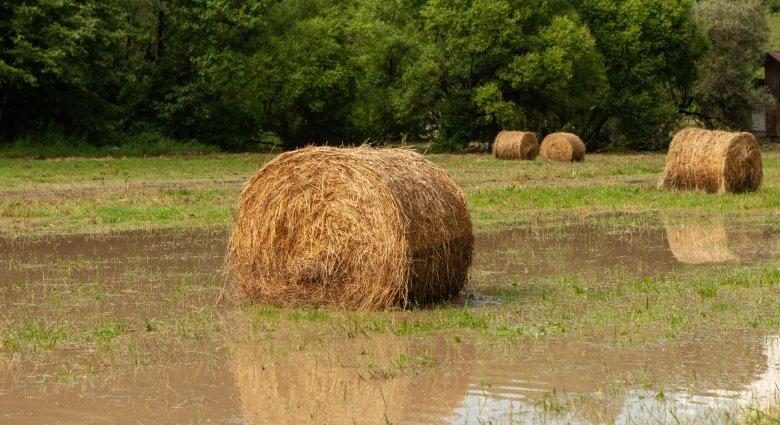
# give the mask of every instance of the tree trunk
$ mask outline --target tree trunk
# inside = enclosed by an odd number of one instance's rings
[[[605,116],[600,119],[597,124],[593,128],[591,132],[587,135],[584,141],[589,151],[592,151],[594,147],[594,138],[601,130],[609,119],[609,116]]]
[[[2,100],[0,102],[0,130],[2,127],[2,121],[4,113],[4,111],[8,98],[8,91],[4,91],[3,94]]]
[[[163,44],[162,40],[164,31],[164,21],[165,15],[162,9],[158,9],[157,19],[156,34],[156,43],[155,58],[155,62],[158,62],[162,56],[163,52]]]

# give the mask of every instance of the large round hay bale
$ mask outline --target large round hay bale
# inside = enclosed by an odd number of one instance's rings
[[[535,134],[531,132],[511,131],[501,131],[496,137],[493,146],[493,153],[496,158],[511,160],[534,160],[539,153],[539,146],[537,138]]]
[[[229,261],[241,293],[250,299],[277,306],[335,306],[343,308],[368,309],[428,303],[450,298],[458,294],[465,283],[472,256],[474,236],[464,197],[458,186],[439,168],[417,153],[406,149],[308,147],[280,155],[268,163],[250,179],[242,193],[235,228],[231,239]]]
[[[681,130],[674,138],[668,151],[666,167],[661,180],[661,186],[678,189],[696,189],[714,193],[740,193],[757,190],[761,186],[763,175],[763,168],[760,148],[754,136],[749,133],[735,133],[720,131],[712,131],[695,128]]]
[[[583,142],[577,135],[569,133],[552,133],[545,137],[541,146],[541,155],[546,159],[555,161],[566,162],[583,161],[585,153],[585,146]]]

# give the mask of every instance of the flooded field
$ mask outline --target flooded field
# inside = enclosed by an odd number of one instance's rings
[[[727,423],[749,408],[764,408],[780,398],[780,337],[775,323],[760,320],[780,311],[775,282],[780,274],[780,228],[761,222],[739,226],[715,220],[659,223],[653,226],[570,224],[504,229],[478,235],[468,297],[478,303],[457,303],[408,312],[355,313],[309,310],[286,311],[234,304],[223,267],[227,231],[139,231],[93,235],[0,239],[0,338],[0,423],[211,423],[222,424],[299,423]],[[610,325],[599,315],[611,308]]]
[[[602,275],[606,272],[617,271],[635,275],[654,276],[688,265],[735,264],[766,260],[780,259],[780,230],[767,225],[729,226],[720,221],[705,223],[676,223],[654,227],[595,226],[577,222],[550,228],[523,227],[487,233],[477,236],[474,269],[486,279],[491,275],[529,278],[556,275]]]

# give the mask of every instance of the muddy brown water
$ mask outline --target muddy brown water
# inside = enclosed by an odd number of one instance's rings
[[[469,339],[443,334],[412,341],[383,335],[336,341],[325,336],[289,335],[280,330],[261,342],[241,337],[244,327],[233,323],[223,326],[227,334],[197,339],[183,347],[162,345],[138,348],[151,358],[145,367],[110,367],[92,362],[102,358],[77,346],[64,348],[56,355],[72,357],[74,363],[95,368],[96,374],[71,382],[49,379],[51,359],[33,360],[4,352],[0,356],[0,423],[225,423],[569,423],[724,422],[728,416],[750,405],[762,406],[780,395],[780,334],[699,335],[695,339],[643,347],[611,347],[572,337],[517,344],[502,349],[481,347]],[[27,238],[0,238],[0,313],[8,324],[36,315],[43,318],[116,317],[140,323],[141,318],[182,315],[194,309],[227,310],[227,304],[219,296],[227,278],[222,269],[228,234],[224,231],[136,231],[104,235]],[[576,223],[548,228],[521,227],[478,235],[472,277],[479,284],[567,275],[661,275],[679,268],[778,260],[778,230],[770,226],[735,228],[720,224],[689,224],[637,228],[605,227]]]
[[[476,238],[474,269],[480,276],[517,279],[565,275],[602,275],[606,272],[619,272],[642,276],[653,276],[666,273],[673,269],[693,265],[739,264],[780,258],[780,229],[768,226],[752,225],[747,228],[730,227],[722,223],[711,224],[673,224],[656,227],[601,227],[579,222],[554,228],[521,227],[482,234]]]

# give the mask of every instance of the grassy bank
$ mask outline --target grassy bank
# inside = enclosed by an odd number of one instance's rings
[[[40,160],[26,159],[0,159],[0,233],[71,233],[154,228],[229,226],[244,181],[272,156],[253,154],[230,155],[220,154],[190,157],[67,159]],[[655,212],[670,215],[683,215],[705,213],[776,216],[780,208],[780,150],[771,147],[764,154],[764,184],[758,193],[740,195],[718,196],[693,192],[675,192],[655,188],[657,179],[664,166],[664,156],[660,154],[591,154],[583,164],[561,164],[544,161],[524,162],[499,161],[487,156],[431,155],[431,159],[446,170],[464,190],[477,227],[484,228],[505,222],[532,222],[558,220],[567,216],[586,216],[638,212]]]
[[[27,158],[46,159],[70,157],[92,158],[111,157],[141,157],[167,155],[196,155],[219,152],[217,147],[203,144],[195,140],[177,140],[166,137],[154,131],[111,135],[105,137],[100,144],[96,144],[83,137],[67,135],[55,130],[49,130],[30,135],[26,135],[9,142],[0,143],[0,158]]]

